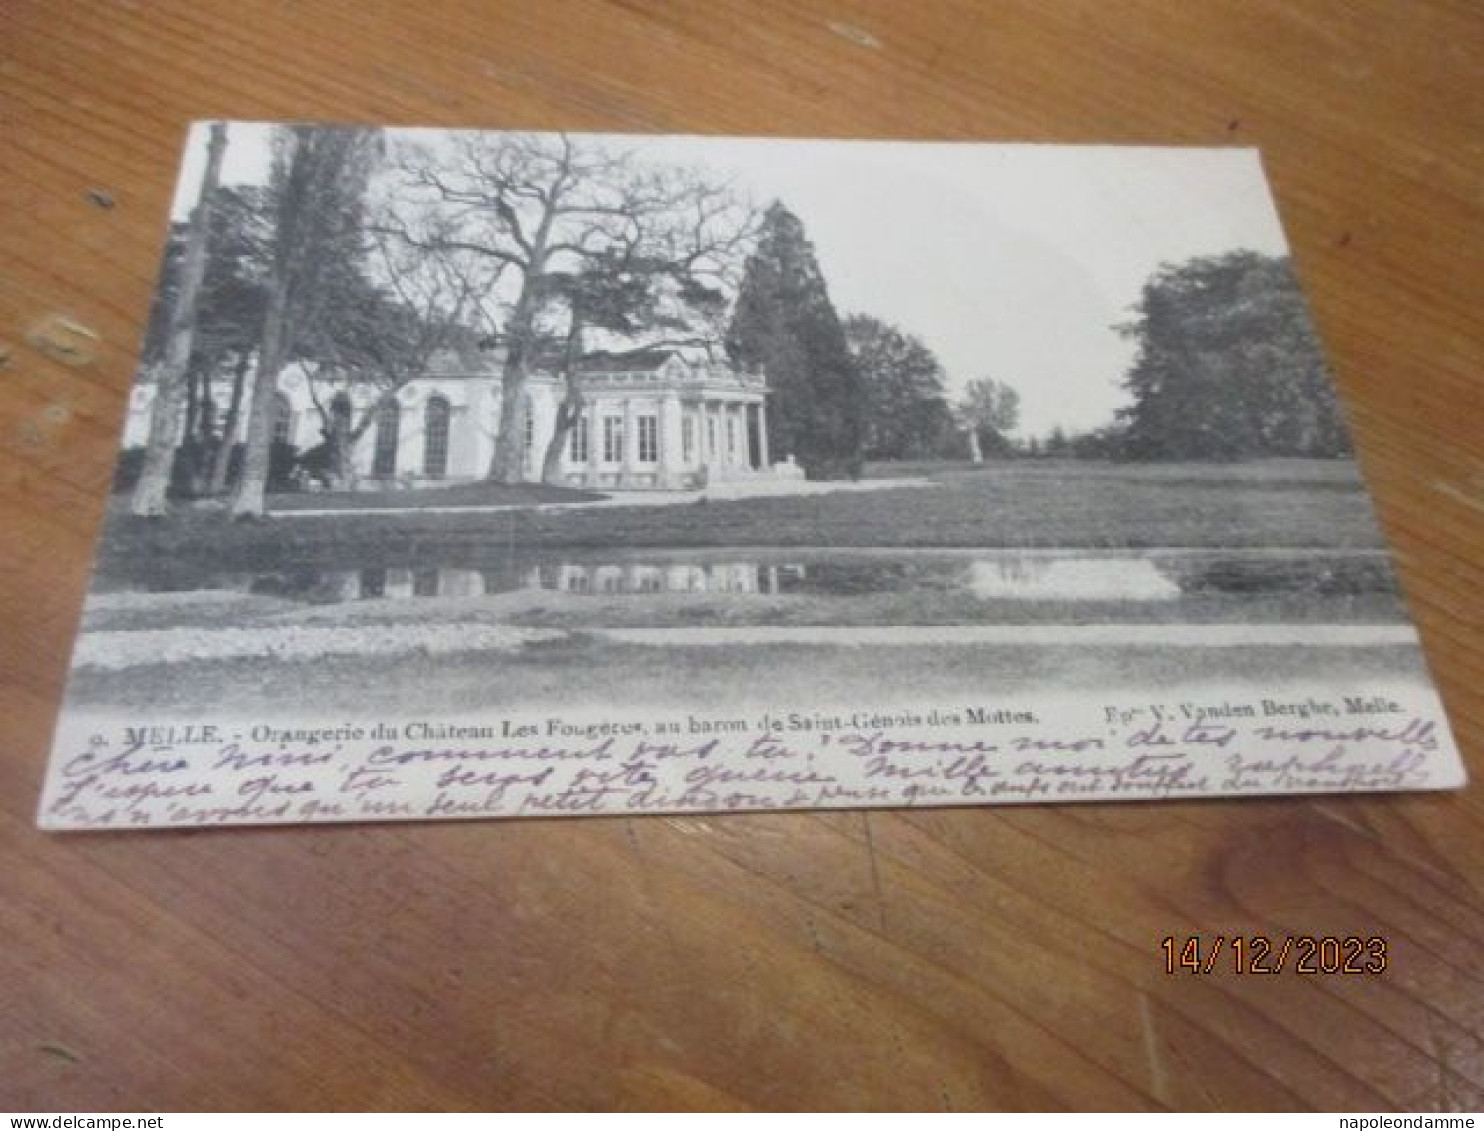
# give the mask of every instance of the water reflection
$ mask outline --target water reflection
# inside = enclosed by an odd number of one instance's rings
[[[532,566],[522,574],[522,588],[554,590],[573,594],[646,594],[679,593],[774,594],[782,592],[785,579],[802,574],[804,566],[767,564],[751,561],[720,561],[701,564],[684,562],[650,563],[636,561],[595,564],[570,561],[553,561]]]
[[[592,562],[553,560],[513,567],[412,569],[382,568],[216,575],[199,585],[171,587],[223,589],[328,602],[384,598],[467,598],[520,590],[547,590],[580,595],[649,595],[667,593],[730,594],[777,594],[794,589],[807,573],[805,565],[731,561],[706,563]]]
[[[1180,585],[1152,559],[1122,558],[1008,558],[992,561],[971,562],[968,586],[975,596],[986,599],[1053,600],[1168,600],[1178,598],[1182,592]]]
[[[740,597],[788,595],[839,597],[932,592],[967,595],[984,601],[1169,601],[1185,596],[1297,593],[1327,596],[1398,592],[1389,564],[1382,557],[1180,554],[1109,556],[998,553],[981,555],[947,552],[874,553],[782,550],[746,556],[734,551],[656,552],[651,558],[638,551],[623,555],[509,555],[496,562],[454,566],[309,568],[250,573],[192,572],[178,564],[170,577],[100,579],[100,591],[157,591],[230,590],[316,602],[392,599],[475,598],[528,589],[579,596],[730,595]]]

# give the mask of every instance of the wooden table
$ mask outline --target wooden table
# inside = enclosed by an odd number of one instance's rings
[[[1445,700],[1475,775],[1484,770],[1484,624],[1479,599],[1484,538],[1484,269],[1484,11],[1456,2],[928,3],[301,3],[6,0],[0,10],[0,504],[3,508],[0,671],[0,1107],[48,1110],[338,1107],[1469,1108],[1484,1106],[1484,806],[1478,786],[1448,795],[1103,806],[56,836],[36,832],[33,811],[148,301],[184,123],[214,117],[793,135],[1261,146]],[[1194,932],[1386,935],[1392,962],[1384,977],[1167,976],[1158,940]]]

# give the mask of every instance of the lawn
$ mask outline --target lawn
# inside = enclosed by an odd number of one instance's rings
[[[1272,461],[1235,465],[1187,464],[1141,465],[1062,461],[1023,461],[972,465],[890,467],[920,481],[872,491],[695,502],[670,506],[522,509],[491,512],[324,516],[230,523],[220,511],[191,510],[164,520],[135,519],[116,509],[108,521],[99,564],[107,573],[211,562],[249,571],[295,564],[307,567],[436,565],[498,553],[503,549],[666,547],[1025,547],[1134,549],[1160,547],[1374,549],[1383,544],[1355,465],[1346,461]],[[480,483],[466,490],[487,500],[494,489]],[[308,494],[301,499],[321,502],[333,496]]]
[[[271,512],[285,512],[315,510],[393,510],[424,507],[460,507],[527,506],[599,500],[607,497],[601,493],[542,484],[506,485],[485,481],[431,487],[330,492],[312,491],[270,495],[266,503]]]

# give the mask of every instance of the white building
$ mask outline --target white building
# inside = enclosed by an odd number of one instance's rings
[[[725,480],[800,474],[793,462],[772,466],[764,407],[767,391],[763,376],[740,373],[720,363],[689,361],[674,349],[590,353],[579,362],[585,410],[565,442],[560,474],[573,487],[630,490],[680,490]],[[480,479],[488,475],[501,415],[500,354],[455,355],[451,352],[437,356],[425,374],[404,384],[388,399],[372,384],[312,385],[301,368],[291,365],[279,376],[274,436],[304,452],[323,443],[325,419],[319,405],[349,421],[359,421],[368,409],[375,418],[353,447],[351,466],[364,487],[407,486]],[[538,481],[565,388],[563,380],[539,368],[528,377],[523,396],[523,431],[527,481]],[[154,385],[143,382],[134,389],[124,437],[126,447],[145,443]],[[225,385],[212,391],[213,412],[220,413],[231,392]],[[244,405],[236,439],[242,439],[248,414]]]

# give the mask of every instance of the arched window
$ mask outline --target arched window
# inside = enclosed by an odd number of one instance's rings
[[[280,391],[273,394],[274,415],[271,435],[274,443],[289,444],[293,442],[294,422],[292,407],[288,398]]]
[[[447,474],[448,464],[451,409],[448,400],[440,395],[435,395],[428,400],[425,409],[424,432],[424,474],[432,478],[442,478]]]
[[[217,417],[216,405],[209,392],[202,396],[198,409],[198,415],[197,434],[204,440],[210,440],[214,438],[216,433]]]
[[[372,475],[380,477],[390,477],[396,474],[397,453],[400,424],[400,408],[395,399],[389,398],[380,405],[377,411],[372,467]]]

